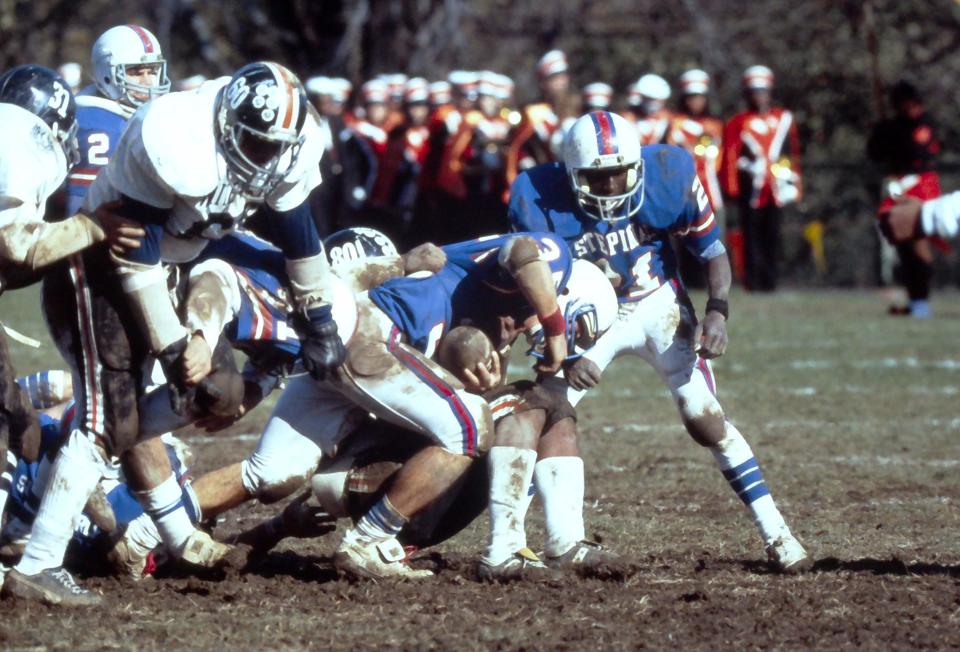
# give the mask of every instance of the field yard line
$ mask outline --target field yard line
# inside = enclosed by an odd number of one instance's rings
[[[835,419],[829,420],[807,419],[785,419],[768,421],[730,420],[736,425],[754,430],[761,429],[778,429],[795,428],[814,429],[869,426],[876,425],[890,425],[891,418],[856,418],[854,419]],[[682,430],[683,426],[676,421],[665,423],[649,423],[629,422],[583,427],[584,432],[599,432],[603,434],[618,432],[634,432],[643,433],[661,431]],[[960,429],[960,418],[943,419],[926,417],[915,417],[895,420],[905,426],[922,426],[936,428]]]
[[[927,368],[932,368],[948,370],[960,370],[960,360],[952,359],[930,360],[922,360],[912,356],[899,358],[895,357],[871,358],[860,359],[856,361],[840,361],[832,359],[801,358],[792,360],[786,363],[790,368],[797,370],[804,369],[830,369],[841,367],[870,370],[875,369],[891,369],[910,368],[914,369]]]
[[[183,438],[191,444],[211,444],[227,442],[244,442],[255,441],[259,439],[260,433],[242,433],[233,435],[207,435],[187,436]]]

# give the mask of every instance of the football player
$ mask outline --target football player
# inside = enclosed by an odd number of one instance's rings
[[[116,573],[138,580],[152,573],[168,556],[162,546],[156,527],[136,499],[123,478],[118,460],[111,460],[109,473],[101,480],[76,525],[67,551],[73,565],[111,568]],[[18,379],[18,384],[27,388],[34,406],[41,410],[42,437],[39,460],[32,464],[20,459],[11,478],[13,493],[5,511],[0,539],[0,584],[5,570],[3,563],[19,558],[28,540],[56,449],[68,434],[75,409],[68,383],[62,384],[54,381],[70,378],[58,370],[51,370]],[[301,500],[291,502],[281,514],[239,535],[238,540],[248,542],[261,552],[288,536],[318,536],[333,529],[332,519]],[[192,522],[197,523],[201,518],[199,500],[191,485],[189,465],[194,457],[187,443],[167,433],[160,436],[182,491]]]
[[[107,164],[129,119],[135,110],[150,100],[167,93],[171,88],[159,42],[149,30],[137,25],[123,25],[108,29],[94,42],[91,57],[94,85],[83,89],[76,98],[80,161],[69,173],[67,179],[67,212],[72,215],[79,209],[88,189],[97,175]]]
[[[495,439],[487,459],[474,460],[463,482],[450,489],[397,535],[402,544],[420,547],[435,545],[462,530],[486,507],[490,508],[491,529],[488,547],[476,570],[480,580],[503,582],[539,575],[549,568],[585,569],[616,560],[617,556],[584,539],[583,515],[574,508],[583,501],[571,500],[558,485],[565,485],[565,478],[547,470],[551,463],[541,464],[535,477],[533,464],[539,452],[540,458],[579,457],[575,435],[575,413],[564,395],[549,391],[526,379],[501,386],[500,355],[487,334],[472,326],[458,326],[445,335],[438,346],[437,361],[461,381],[468,392],[482,395],[488,401],[495,426]],[[427,444],[421,439],[398,435],[396,428],[365,424],[344,441],[335,458],[324,461],[310,483],[326,514],[358,517],[381,493],[397,469]],[[575,261],[569,282],[558,298],[565,315],[567,344],[574,358],[615,320],[617,302],[613,291],[597,267],[585,261]],[[547,550],[561,550],[564,554],[542,560],[527,547],[523,521],[533,492],[529,492],[531,476],[543,495],[548,537]],[[543,331],[534,334],[535,355],[542,355]]]
[[[346,532],[335,554],[336,566],[354,577],[424,576],[424,572],[408,568],[396,536],[406,523],[448,490],[469,468],[471,460],[489,447],[492,432],[487,402],[466,392],[455,378],[431,360],[440,339],[449,329],[468,319],[484,326],[497,335],[538,314],[548,324],[545,368],[558,368],[566,353],[562,321],[556,301],[556,286],[563,287],[569,273],[569,259],[561,243],[547,234],[523,234],[463,243],[445,248],[447,263],[437,274],[392,279],[357,298],[357,327],[349,330],[347,363],[340,369],[338,381],[318,383],[303,376],[293,377],[278,402],[254,453],[236,469],[221,469],[223,476],[207,478],[211,485],[221,487],[221,506],[227,508],[252,497],[268,503],[287,497],[313,475],[321,459],[335,458],[345,438],[353,431],[367,412],[427,438],[431,442],[410,459],[387,492]]]
[[[0,117],[4,125],[0,139],[0,292],[35,282],[43,268],[92,244],[109,238],[116,243],[143,233],[139,228],[129,228],[119,221],[105,231],[103,222],[79,212],[60,222],[43,222],[47,202],[78,158],[76,103],[66,83],[52,70],[36,65],[24,65],[9,70],[0,77]],[[4,335],[0,332],[0,434],[14,455],[29,462],[36,461],[41,429],[27,401],[17,386]],[[6,500],[6,493],[1,493],[0,500]]]
[[[934,199],[922,200],[906,195],[897,198],[894,204],[881,213],[881,229],[886,237],[893,243],[907,242],[921,237],[936,236],[946,239],[956,238],[960,228],[960,191],[956,191]]]
[[[792,534],[772,498],[752,450],[736,427],[726,419],[715,394],[715,380],[708,360],[724,354],[727,344],[728,292],[731,280],[729,261],[706,193],[697,177],[692,156],[672,144],[640,147],[636,130],[625,118],[610,112],[592,112],[578,119],[565,139],[563,162],[538,166],[519,176],[511,190],[510,219],[517,230],[546,230],[562,235],[576,257],[588,259],[604,269],[621,302],[618,320],[591,349],[565,369],[568,395],[574,405],[601,380],[603,370],[618,355],[633,354],[649,362],[669,387],[686,428],[696,442],[709,448],[729,485],[750,509],[772,563],[782,571],[799,571],[812,565],[805,550]],[[675,254],[668,238],[673,234],[704,264],[709,293],[704,319],[699,323],[676,269]],[[568,482],[582,483],[582,470],[572,469],[564,473]]]
[[[582,483],[569,483],[562,472],[569,466],[578,467],[582,476],[582,463],[576,441],[575,411],[564,396],[544,403],[543,398],[555,393],[535,385],[526,392],[526,402],[534,407],[550,406],[546,411],[512,415],[497,423],[494,443],[489,452],[490,488],[489,508],[491,527],[488,545],[478,567],[478,576],[484,580],[501,581],[521,578],[544,568],[585,567],[612,561],[616,556],[585,539],[582,509]],[[564,313],[568,355],[565,363],[570,364],[595,342],[614,322],[617,312],[616,296],[602,272],[590,262],[580,260],[574,262],[569,283],[558,298]],[[532,481],[541,491],[548,536],[542,561],[527,548],[523,523],[529,502],[528,488]],[[447,361],[445,367],[458,370],[466,386],[488,391],[485,368],[472,362],[477,358],[473,345],[442,349],[441,362],[452,357],[460,363]],[[535,345],[531,352],[535,356],[542,355],[543,331],[537,331],[533,338]],[[497,405],[492,396],[490,405]]]
[[[180,491],[163,448],[155,438],[138,441],[138,398],[144,387],[140,371],[149,354],[158,357],[179,411],[204,394],[203,380],[211,369],[211,350],[201,333],[189,333],[174,311],[161,262],[183,263],[196,257],[208,242],[232,230],[257,209],[266,212],[281,246],[297,309],[303,364],[316,378],[326,378],[346,356],[328,300],[330,274],[306,199],[319,181],[319,161],[322,151],[317,120],[296,77],[288,69],[271,62],[257,62],[190,92],[168,94],[147,104],[131,118],[106,168],[97,177],[84,200],[84,207],[112,206],[112,212],[137,221],[146,233],[128,249],[94,248],[53,269],[44,282],[45,313],[58,346],[73,368],[77,382],[78,426],[61,450],[23,558],[7,579],[4,590],[22,597],[67,604],[95,604],[99,597],[77,586],[67,572],[57,572],[75,518],[103,472],[104,451],[121,458],[127,479],[148,514],[154,518],[167,549],[175,556],[203,566],[220,562],[228,550],[194,528],[183,506]]]

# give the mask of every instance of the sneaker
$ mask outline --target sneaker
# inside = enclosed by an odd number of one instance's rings
[[[908,307],[910,317],[917,319],[931,319],[933,316],[932,308],[928,300],[911,300]]]
[[[501,563],[494,565],[482,557],[478,564],[477,573],[479,580],[489,582],[504,582],[542,578],[552,578],[556,576],[556,571],[544,564],[533,551],[526,547],[519,550]]]
[[[544,557],[544,563],[549,567],[555,569],[590,569],[605,565],[615,564],[621,561],[620,556],[604,548],[600,544],[590,541],[584,540],[577,543],[566,552],[556,557]]]
[[[215,568],[220,566],[231,552],[233,547],[215,540],[207,533],[201,530],[195,530],[187,540],[180,556],[181,560],[195,566],[206,568]]]
[[[794,574],[808,570],[813,566],[813,561],[798,540],[788,532],[775,539],[765,547],[769,562],[774,569],[781,573]]]
[[[50,605],[77,606],[99,606],[103,600],[98,594],[80,587],[66,569],[60,567],[44,570],[34,575],[25,575],[14,569],[6,575],[1,595],[6,598],[13,597],[19,599],[41,602]]]
[[[335,553],[333,561],[336,568],[347,575],[356,579],[377,579],[393,577],[412,578],[423,578],[433,576],[433,571],[410,568],[407,554],[395,537],[381,542],[363,542],[354,540],[348,541],[346,536]]]

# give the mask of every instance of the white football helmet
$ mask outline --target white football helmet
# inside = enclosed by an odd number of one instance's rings
[[[567,170],[571,186],[581,209],[592,218],[607,221],[615,221],[631,217],[640,209],[643,201],[643,170],[639,135],[633,124],[618,114],[606,111],[594,111],[578,118],[567,132],[562,149],[562,158]],[[623,192],[608,194],[592,189],[591,184],[604,177],[612,177],[621,173],[626,176]]]
[[[640,94],[646,98],[654,100],[665,101],[669,99],[671,95],[671,89],[669,83],[661,76],[654,74],[645,74],[638,79],[637,84],[637,89]]]
[[[573,262],[570,278],[565,287],[558,295],[558,304],[565,317],[568,355],[567,360],[577,359],[587,350],[612,326],[618,315],[618,301],[613,287],[603,271],[594,264],[586,260],[578,259]],[[542,329],[538,324],[530,334],[531,348],[527,354],[539,358],[543,357],[544,338]]]
[[[92,68],[94,72],[94,81],[99,91],[107,98],[137,107],[154,98],[170,91],[170,81],[167,75],[167,66],[157,39],[149,30],[137,25],[121,25],[109,29],[98,38],[92,47]],[[148,85],[137,83],[127,79],[127,67],[153,65],[158,67],[156,84]]]

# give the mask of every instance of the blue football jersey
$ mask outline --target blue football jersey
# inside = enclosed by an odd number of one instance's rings
[[[55,452],[62,436],[60,421],[40,412],[38,416],[41,429],[41,438],[38,461],[29,463],[22,459],[18,460],[11,482],[11,489],[6,506],[6,511],[9,515],[17,518],[24,523],[31,524],[34,519],[39,508],[42,495],[36,495],[33,490],[33,485],[39,473],[44,454],[48,452]]]
[[[281,251],[267,242],[246,231],[238,230],[220,239],[211,241],[198,256],[196,262],[209,259],[218,259],[230,264],[236,272],[241,293],[241,306],[237,317],[227,325],[225,335],[234,347],[253,357],[261,357],[264,348],[273,348],[286,354],[291,359],[299,355],[300,345],[296,332],[289,322],[292,305],[287,287],[288,279],[285,269],[285,259]]]
[[[66,208],[68,215],[73,215],[78,211],[87,192],[97,175],[107,164],[133,111],[125,108],[118,103],[99,96],[92,86],[80,92],[77,98],[78,139],[80,150],[80,162],[68,174],[66,192],[67,201]]]
[[[550,265],[557,291],[562,291],[569,279],[572,261],[569,251],[562,240],[548,233],[521,233],[509,235],[490,236],[443,247],[448,259],[445,267],[435,274],[425,276],[417,275],[389,280],[369,292],[370,300],[388,315],[413,347],[430,356],[434,353],[437,343],[453,327],[470,324],[489,332],[498,316],[511,316],[519,322],[533,315],[533,310],[523,296],[511,275],[499,264],[498,257],[501,248],[509,239],[518,235],[528,235],[538,242],[542,259]],[[489,333],[495,341],[497,333]]]
[[[671,145],[651,145],[642,148],[643,174],[643,191],[633,196],[630,201],[643,203],[632,217],[610,222],[592,218],[581,209],[573,192],[565,166],[561,163],[544,164],[521,173],[512,185],[508,212],[512,227],[518,231],[547,231],[557,234],[566,241],[574,257],[590,260],[621,277],[616,289],[620,302],[635,301],[646,296],[667,282],[679,282],[675,253],[669,241],[671,235],[678,237],[693,254],[704,260],[722,250],[719,228],[706,193],[697,176],[693,159],[684,149]]]

